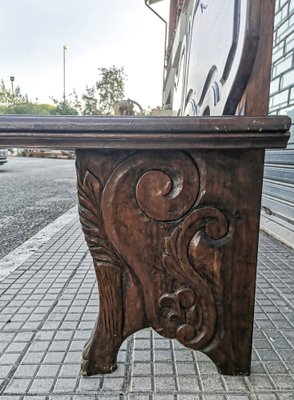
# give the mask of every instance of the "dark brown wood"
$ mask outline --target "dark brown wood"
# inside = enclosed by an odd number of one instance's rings
[[[254,117],[242,116],[222,116],[180,117],[116,117],[94,116],[89,117],[73,116],[52,117],[38,116],[0,115],[0,126],[1,140],[6,137],[5,134],[15,134],[19,135],[23,133],[25,137],[29,138],[29,136],[38,137],[38,134],[43,134],[43,138],[48,134],[60,134],[60,139],[67,134],[71,135],[72,139],[81,134],[85,135],[102,133],[107,134],[116,134],[119,138],[119,134],[143,133],[148,134],[154,133],[158,134],[181,133],[210,133],[208,134],[219,133],[272,132],[287,131],[291,124],[291,119],[286,116],[258,116]]]
[[[77,150],[77,172],[80,220],[93,260],[99,288],[99,315],[95,329],[83,353],[84,361],[81,368],[82,375],[91,375],[97,373],[109,373],[117,368],[116,356],[122,341],[132,333],[148,325],[144,309],[142,292],[136,277],[127,265],[122,256],[115,248],[108,235],[102,209],[104,202],[106,183],[115,166],[123,161],[130,154],[122,151],[112,152],[111,158],[106,150],[101,152],[95,151]]]
[[[261,115],[267,115],[269,106],[269,96],[271,72],[271,63],[273,43],[274,15],[275,17],[275,1],[271,0],[260,0],[262,9],[259,46],[253,69],[242,101],[245,102],[244,114],[248,116]]]
[[[35,147],[76,149],[76,157],[80,220],[93,261],[99,288],[99,315],[92,335],[84,350],[81,371],[83,375],[111,372],[117,368],[116,357],[122,342],[131,334],[143,328],[150,326],[163,336],[176,339],[186,347],[204,352],[213,360],[222,374],[247,375],[250,371],[257,250],[264,152],[264,148],[285,147],[289,136],[290,119],[286,117],[266,117],[267,109],[274,0],[228,0],[222,2],[185,2],[184,13],[191,13],[189,39],[184,40],[179,64],[176,89],[182,113],[204,114],[243,113],[247,116],[145,118],[113,117],[46,117],[0,116],[0,147]],[[180,76],[181,71],[189,74]]]
[[[77,150],[78,187],[81,223],[93,258],[100,289],[100,313],[96,329],[84,356],[86,360],[82,367],[83,374],[110,372],[116,367],[115,359],[119,346],[126,337],[137,330],[150,325],[164,337],[175,338],[185,346],[206,353],[224,374],[248,374],[250,370],[250,358],[255,282],[255,273],[262,175],[263,150],[208,150],[204,153],[200,151],[139,151]]]
[[[255,61],[259,46],[262,9],[262,0],[227,0],[222,2],[214,1],[193,1],[185,3],[183,14],[178,27],[178,31],[185,31],[185,35],[181,38],[176,33],[172,51],[173,59],[179,59],[176,65],[169,64],[167,74],[165,93],[165,98],[172,99],[172,110],[178,115],[214,115],[235,114],[237,108],[245,89]],[[188,14],[187,19],[184,14]],[[169,90],[172,94],[168,95]],[[174,73],[174,79],[171,78]]]
[[[90,148],[107,148],[144,149],[168,148],[172,149],[211,148],[259,148],[284,147],[289,137],[288,131],[291,123],[290,118],[286,117],[191,117],[137,117],[58,117],[0,116],[0,147],[59,148],[63,149]]]

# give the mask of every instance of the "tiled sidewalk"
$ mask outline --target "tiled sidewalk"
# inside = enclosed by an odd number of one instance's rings
[[[211,361],[200,353],[187,350],[175,342],[164,339],[151,330],[144,330],[131,337],[123,346],[119,354],[119,369],[110,375],[85,378],[78,376],[82,349],[92,330],[97,313],[97,291],[90,256],[87,251],[78,222],[74,219],[3,281],[0,284],[0,400],[80,400],[85,399],[136,400],[294,400],[294,252],[278,242],[262,234],[260,244],[258,282],[256,304],[253,361],[253,371],[250,377],[224,377],[219,375]]]

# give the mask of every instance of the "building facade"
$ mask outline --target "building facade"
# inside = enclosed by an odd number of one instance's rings
[[[272,74],[270,93],[269,113],[273,115],[278,114],[291,116],[293,122],[291,136],[286,150],[274,150],[266,152],[265,161],[263,193],[262,199],[261,228],[268,233],[294,248],[294,0],[275,0],[275,19],[273,43]],[[195,0],[170,0],[170,10],[166,48],[166,73],[163,91],[163,106],[169,110],[171,115],[198,115],[207,114],[196,105],[194,108],[189,106],[188,97],[185,89],[189,80],[195,82],[200,78],[197,74],[197,60],[189,70],[187,65],[196,58],[193,52],[193,35],[196,36],[199,20],[191,24],[191,16],[195,15],[194,10],[200,7],[203,14],[210,4],[219,7],[219,14],[223,17],[222,13],[224,9],[231,10],[239,8],[239,18],[243,19],[247,11],[244,7],[245,1],[235,0],[227,0],[223,2],[199,2]],[[151,4],[156,3],[163,0],[145,0]],[[203,57],[209,59],[209,49],[207,49]],[[222,29],[217,39],[221,42]],[[214,110],[214,115],[219,115],[218,110]],[[221,110],[220,114],[226,114],[225,110]],[[200,28],[200,33],[206,30]]]
[[[293,124],[291,131],[291,136],[286,150],[274,150],[266,152],[265,163],[262,205],[261,225],[262,229],[293,247],[294,247],[294,0],[276,0],[276,11],[273,44],[272,77],[269,110],[271,114],[276,114],[289,115],[292,119]]]

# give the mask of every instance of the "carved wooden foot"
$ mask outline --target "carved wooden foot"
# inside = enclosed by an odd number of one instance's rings
[[[83,362],[81,368],[81,375],[105,374],[114,371],[117,367],[116,359],[118,351],[124,339],[134,332],[147,326],[142,296],[135,278],[108,238],[105,228],[101,205],[104,186],[103,173],[107,178],[113,166],[113,162],[105,152],[98,157],[91,157],[93,152],[77,151],[77,164],[79,207],[80,219],[87,243],[93,258],[95,270],[99,291],[99,314],[95,329],[83,352]]]
[[[224,342],[213,350],[206,352],[206,353],[216,366],[219,372],[223,375],[238,376],[238,375],[245,376],[250,375],[251,365],[251,343],[249,338],[248,343],[241,343],[241,340],[237,343],[237,349],[233,349],[232,343],[225,343],[226,337]],[[243,353],[238,347],[243,346]]]
[[[163,336],[176,339],[185,346],[206,353],[225,375],[249,374],[252,330],[260,198],[261,192],[263,150],[246,150],[172,151],[131,151],[77,150],[77,165],[80,219],[90,251],[93,257],[99,287],[100,307],[98,322],[94,333],[84,352],[83,374],[106,373],[115,369],[117,352],[123,340],[130,334],[149,325]]]
[[[100,302],[99,307],[99,317],[94,331],[89,341],[86,345],[83,354],[84,361],[81,367],[81,375],[103,374],[112,372],[117,368],[116,359],[119,348],[123,341],[122,334],[122,299],[121,272],[113,267],[99,265],[95,265],[96,272],[99,285]]]
[[[116,370],[117,366],[116,359],[118,350],[116,349],[105,351],[101,342],[97,339],[99,336],[99,329],[95,328],[95,333],[94,331],[93,336],[86,345],[83,354],[83,361],[81,365],[81,375],[85,376],[89,376],[97,374],[103,374],[110,373]]]

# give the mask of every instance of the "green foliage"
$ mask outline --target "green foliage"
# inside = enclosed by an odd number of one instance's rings
[[[68,97],[61,100],[55,99],[56,98],[51,98],[54,104],[54,106],[50,113],[52,115],[79,115],[81,111],[81,104],[75,91],[70,95]]]
[[[124,94],[126,74],[123,67],[118,68],[118,67],[113,66],[109,68],[98,68],[100,75],[100,79],[95,84],[95,86],[90,87],[86,86],[86,92],[82,95],[83,105],[82,111],[83,115],[113,115],[115,102],[116,103],[124,98]]]
[[[54,108],[55,107],[47,104],[42,104],[34,103],[29,100],[27,95],[23,95],[19,86],[16,87],[13,93],[6,87],[3,79],[0,84],[0,114],[24,114],[45,115],[49,115]]]
[[[1,113],[14,113],[14,108],[28,101],[27,97],[22,95],[19,86],[16,87],[13,94],[8,88],[7,89],[3,80],[1,80],[0,89],[0,107]]]
[[[22,114],[41,115],[50,115],[52,111],[54,108],[54,106],[47,104],[43,104],[33,103],[29,101],[27,102],[20,103],[14,106],[12,110],[8,110],[10,114]]]
[[[83,103],[83,107],[82,111],[83,115],[97,115],[101,114],[100,110],[98,107],[99,102],[97,98],[96,97],[95,87],[88,87],[87,85],[85,93],[82,96]]]
[[[87,86],[80,100],[75,90],[72,94],[61,100],[51,97],[54,105],[42,104],[30,101],[27,95],[23,95],[19,86],[16,87],[13,94],[5,85],[3,79],[0,84],[0,114],[24,114],[47,115],[113,115],[115,102],[116,103],[124,98],[124,91],[126,75],[123,67],[119,68],[113,66],[109,68],[98,68],[100,75],[100,79],[92,86]]]
[[[99,99],[99,107],[102,115],[113,115],[113,110],[114,104],[124,98],[124,94],[125,82],[126,75],[123,67],[119,68],[114,66],[109,68],[99,68],[101,79],[96,82],[96,88],[98,93]]]

